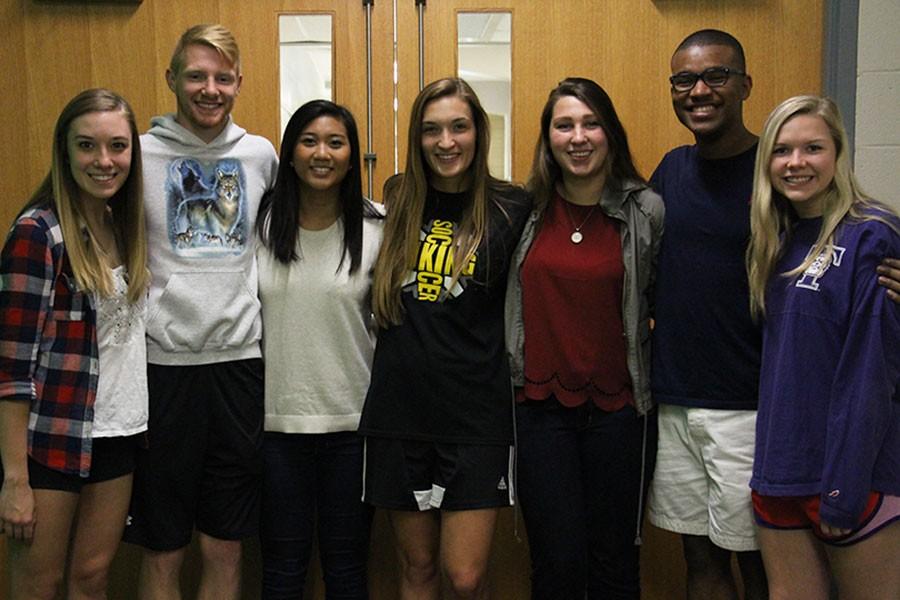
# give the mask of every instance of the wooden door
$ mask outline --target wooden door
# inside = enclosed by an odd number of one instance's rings
[[[538,117],[550,90],[567,75],[592,78],[608,91],[629,135],[633,155],[641,172],[648,176],[664,153],[675,145],[693,142],[689,134],[678,124],[672,112],[668,88],[669,60],[677,44],[691,32],[708,26],[732,32],[744,45],[755,86],[745,112],[749,127],[758,132],[768,112],[784,98],[799,93],[818,93],[821,87],[822,1],[816,0],[771,3],[752,7],[722,0],[695,2],[656,1],[536,0],[430,0],[424,7],[424,69],[426,82],[458,73],[457,17],[460,12],[509,12],[512,16],[512,180],[523,182],[527,177],[539,128]],[[417,87],[417,9],[415,0],[398,0],[399,122],[405,128]],[[399,142],[402,150],[406,140],[401,134]]]
[[[178,35],[191,24],[220,21],[234,32],[242,49],[244,84],[235,112],[236,122],[279,143],[278,15],[289,13],[325,13],[333,15],[333,99],[348,106],[357,118],[364,148],[370,136],[376,159],[373,175],[374,198],[380,199],[383,181],[403,166],[409,110],[418,89],[418,13],[416,0],[374,0],[372,7],[372,129],[367,127],[365,6],[361,0],[259,0],[252,2],[213,0],[155,0],[132,5],[24,0],[0,3],[0,43],[7,66],[0,74],[4,89],[0,119],[11,140],[0,149],[0,218],[7,225],[47,170],[53,122],[64,102],[85,87],[108,86],[124,94],[135,108],[142,130],[152,115],[174,110],[174,100],[162,77]],[[609,92],[627,130],[637,164],[647,176],[667,149],[692,140],[672,115],[668,91],[669,59],[678,42],[697,28],[714,27],[732,32],[743,42],[754,87],[745,112],[749,128],[758,132],[766,115],[781,100],[792,94],[821,92],[823,0],[769,0],[763,3],[715,0],[426,0],[423,12],[425,82],[457,73],[457,14],[466,11],[507,11],[511,14],[512,82],[512,180],[526,180],[538,131],[538,116],[550,89],[565,76],[578,75],[595,79]],[[514,600],[528,597],[527,549],[521,519],[516,527],[513,511],[506,511],[497,530],[492,568],[493,598]],[[645,599],[683,598],[683,566],[677,537],[649,529],[643,550]],[[373,599],[397,597],[393,538],[383,516],[378,515],[373,532],[371,566]],[[110,598],[134,598],[137,552],[124,544],[113,567]],[[258,598],[259,566],[257,549],[251,545],[245,563],[245,599]],[[314,598],[323,598],[321,582],[311,581]],[[196,553],[187,576],[196,582]],[[4,541],[0,538],[0,562],[4,557]]]

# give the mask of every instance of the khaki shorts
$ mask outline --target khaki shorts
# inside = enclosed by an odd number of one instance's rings
[[[755,533],[749,482],[751,478],[754,455],[756,410],[724,410],[661,405],[659,409],[659,443],[654,478],[651,484],[648,510],[651,523],[660,528],[682,534],[706,536],[717,546],[732,551],[753,551],[759,548]]]

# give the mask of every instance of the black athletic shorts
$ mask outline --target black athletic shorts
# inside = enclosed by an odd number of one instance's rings
[[[149,409],[148,449],[138,451],[130,515],[123,539],[156,551],[174,550],[189,545],[194,528],[217,539],[236,540],[257,535],[262,475],[262,434],[264,414],[263,364],[261,358],[191,366],[148,365]]]
[[[76,474],[64,473],[40,464],[29,456],[27,462],[29,477],[29,486],[33,489],[55,490],[76,493],[80,493],[83,486],[115,479],[132,473],[135,469],[135,453],[144,434],[103,438],[92,439],[91,464],[89,476],[84,478]],[[2,464],[0,467],[0,488],[2,488],[3,474]]]
[[[364,501],[379,507],[394,510],[424,511],[435,508],[447,510],[467,510],[511,506],[514,500],[513,471],[514,452],[512,446],[442,443],[370,437],[365,438],[364,470]]]

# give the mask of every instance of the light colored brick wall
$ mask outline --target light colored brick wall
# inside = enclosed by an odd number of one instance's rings
[[[889,204],[900,212],[900,37],[896,28],[900,20],[900,0],[860,0],[857,72],[855,162],[856,173],[864,190],[873,197]]]

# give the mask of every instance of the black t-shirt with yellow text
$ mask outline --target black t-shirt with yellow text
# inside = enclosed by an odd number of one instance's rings
[[[504,344],[504,297],[509,263],[530,210],[530,200],[523,190],[511,187],[493,193],[487,235],[453,287],[448,289],[453,273],[453,237],[470,197],[468,193],[445,193],[429,189],[425,207],[418,257],[402,286],[401,300],[404,308],[403,323],[379,330],[369,390],[360,423],[360,432],[370,436],[474,444],[512,444],[512,400],[508,364]]]

